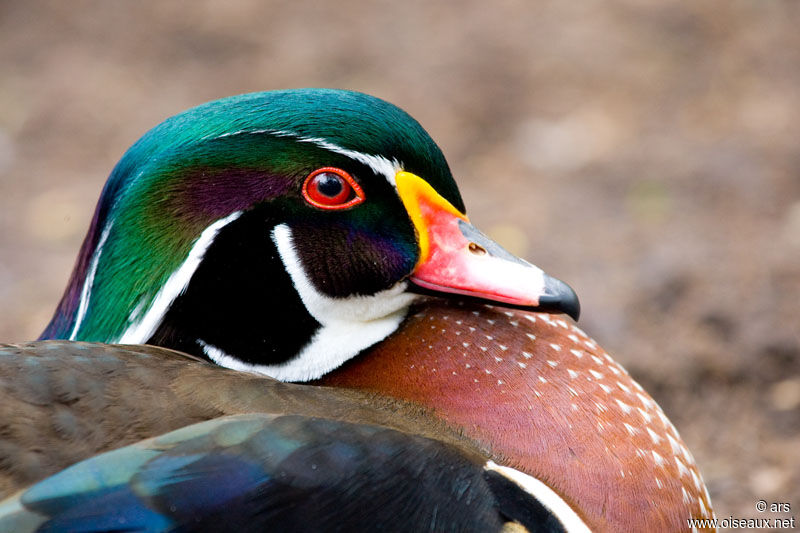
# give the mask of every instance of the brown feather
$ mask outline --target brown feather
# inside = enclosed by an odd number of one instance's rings
[[[170,350],[149,346],[125,346],[63,341],[44,341],[0,346],[0,495],[6,496],[85,458],[197,422],[231,414],[254,413],[298,414],[380,425],[458,445],[476,462],[486,461],[468,441],[428,414],[427,409],[372,393],[279,382],[270,378],[224,369]]]

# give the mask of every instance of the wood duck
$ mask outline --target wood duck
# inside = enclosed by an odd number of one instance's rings
[[[108,179],[63,298],[39,341],[0,347],[2,415],[0,426],[0,526],[1,531],[317,530],[490,531],[688,531],[687,518],[712,518],[709,497],[693,459],[660,408],[622,368],[564,314],[578,319],[579,300],[567,285],[503,249],[471,225],[444,156],[420,125],[398,107],[362,93],[306,89],[248,94],[205,104],[164,121],[130,148]]]

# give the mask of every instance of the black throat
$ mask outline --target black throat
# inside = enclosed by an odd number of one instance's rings
[[[272,229],[278,223],[267,218],[263,210],[256,209],[247,212],[221,230],[207,250],[202,261],[192,277],[185,292],[176,298],[157,329],[147,343],[179,350],[209,359],[204,347],[211,346],[245,363],[265,365],[281,364],[292,358],[306,345],[320,325],[307,311],[285,269],[271,236]]]

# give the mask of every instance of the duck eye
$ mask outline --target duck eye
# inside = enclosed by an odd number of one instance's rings
[[[323,167],[312,172],[303,183],[302,194],[306,201],[312,205],[321,209],[334,210],[350,208],[364,201],[365,197],[363,191],[356,181],[344,170],[332,167]]]

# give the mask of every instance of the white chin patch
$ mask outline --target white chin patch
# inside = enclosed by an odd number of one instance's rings
[[[273,228],[272,237],[284,265],[306,309],[321,325],[312,338],[295,357],[285,363],[274,365],[258,365],[245,363],[215,347],[202,341],[197,341],[210,359],[221,366],[237,370],[264,374],[279,380],[299,382],[316,379],[340,366],[363,350],[384,339],[397,329],[416,296],[406,292],[407,282],[401,282],[386,290],[369,296],[355,296],[344,298],[332,298],[317,291],[305,271],[294,247],[291,229],[284,223]]]

